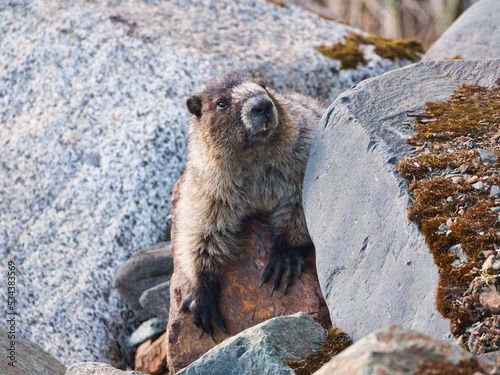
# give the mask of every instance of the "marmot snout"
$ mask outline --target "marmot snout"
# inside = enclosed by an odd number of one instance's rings
[[[248,138],[256,141],[260,138],[268,136],[271,131],[275,129],[278,123],[277,112],[272,100],[268,97],[266,92],[266,95],[260,95],[249,99],[244,103],[242,111],[242,119],[246,126]]]
[[[204,331],[213,334],[211,319],[226,332],[224,321],[217,304],[220,291],[219,282],[227,265],[238,252],[240,234],[244,217],[261,213],[268,213],[273,232],[273,243],[269,261],[262,278],[262,284],[272,277],[271,295],[285,276],[284,294],[292,283],[294,271],[300,276],[304,266],[304,259],[312,244],[306,226],[302,205],[302,180],[314,130],[328,104],[297,93],[282,93],[265,87],[263,83],[241,74],[228,74],[210,81],[198,89],[186,102],[192,118],[189,134],[187,163],[176,211],[175,247],[181,268],[191,282],[192,293],[183,300],[182,307],[190,309],[194,323]]]

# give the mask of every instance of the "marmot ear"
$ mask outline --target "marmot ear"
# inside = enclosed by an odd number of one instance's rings
[[[201,113],[202,107],[202,103],[200,97],[194,95],[188,98],[186,103],[189,110],[192,114],[199,118],[201,117],[202,111]]]

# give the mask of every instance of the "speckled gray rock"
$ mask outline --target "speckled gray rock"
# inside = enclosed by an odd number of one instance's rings
[[[106,363],[88,362],[84,363],[77,363],[73,365],[68,368],[65,375],[145,375],[141,372],[137,371],[124,371],[114,368]]]
[[[140,301],[141,296],[148,290],[169,281],[173,272],[173,261],[172,254],[170,250],[170,242],[163,242],[135,252],[122,266],[121,266],[114,280],[114,285],[120,297],[140,319],[144,320],[155,316],[159,316],[149,310],[144,308]],[[170,305],[169,295],[161,301],[157,299],[157,310],[161,308],[165,311],[161,317],[165,319],[165,313],[168,321],[168,313]],[[149,299],[145,297],[147,303]]]
[[[421,112],[426,101],[448,100],[450,93],[466,82],[492,86],[500,71],[500,60],[476,61],[436,61],[416,64],[363,82],[342,94],[328,109],[318,127],[306,169],[303,200],[308,228],[316,248],[319,281],[330,312],[332,323],[357,340],[378,328],[385,323],[398,323],[441,338],[449,338],[449,323],[435,311],[434,299],[438,278],[438,271],[422,235],[416,225],[408,221],[407,214],[410,198],[406,190],[407,182],[397,172],[395,163],[410,154],[411,148],[405,141],[412,131],[401,123],[408,120],[405,114]]]
[[[0,374],[13,375],[35,375],[42,374],[61,375],[65,374],[67,368],[61,363],[39,346],[25,339],[13,331],[7,330],[2,326],[0,326],[0,348],[2,355],[0,362]],[[18,320],[18,324],[23,320]],[[14,317],[19,318],[19,316]]]
[[[500,58],[500,2],[497,0],[481,0],[470,7],[447,29],[429,49],[421,60],[440,60],[444,58],[452,58],[458,55],[465,59],[472,60],[494,58]]]
[[[225,340],[196,361],[176,374],[181,375],[241,375],[250,374],[295,375],[294,371],[283,363],[283,359],[300,359],[317,350],[326,336],[325,330],[306,313],[301,312],[292,315],[274,318],[246,330]]]
[[[121,358],[125,336],[119,337],[130,315],[112,286],[117,270],[134,251],[167,239],[171,191],[184,165],[188,114],[184,101],[197,85],[218,74],[237,69],[262,77],[268,84],[278,89],[292,90],[331,99],[358,81],[409,62],[394,63],[367,51],[368,65],[354,70],[339,71],[340,62],[323,56],[313,48],[319,45],[335,43],[348,33],[360,30],[320,18],[297,7],[278,7],[262,0],[233,0],[103,1],[24,0],[0,2],[0,231],[0,260],[13,259],[18,265],[19,310],[23,312],[23,323],[18,330],[28,338],[39,343],[64,363]],[[3,261],[0,266],[0,284],[4,285],[5,265]]]

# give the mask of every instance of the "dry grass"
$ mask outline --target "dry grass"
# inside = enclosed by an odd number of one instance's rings
[[[370,33],[390,38],[403,39],[416,39],[420,41],[427,47],[434,42],[463,11],[478,0],[311,0],[325,6],[337,17]]]

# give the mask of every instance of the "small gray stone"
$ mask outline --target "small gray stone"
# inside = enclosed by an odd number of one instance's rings
[[[463,250],[462,244],[460,243],[450,247],[450,252],[458,257],[460,261],[466,262],[470,261],[469,260],[467,256]]]
[[[457,267],[461,265],[462,265],[462,263],[459,259],[455,259],[452,263],[452,265]]]
[[[483,264],[482,266],[482,270],[487,270],[492,268],[494,263],[495,257],[494,255],[490,255],[487,259]]]
[[[77,363],[70,366],[67,370],[65,375],[145,375],[141,372],[137,371],[123,371],[115,368],[109,365],[109,364],[93,362],[85,362],[83,363]]]
[[[448,203],[452,203],[453,202],[453,198],[454,197],[450,196],[446,198],[446,200]]]
[[[500,268],[500,259],[498,260],[497,260],[493,263],[492,268],[495,270],[499,270]]]
[[[145,291],[141,296],[139,300],[140,303],[143,308],[155,316],[160,318],[166,322],[168,322],[170,305],[170,281],[167,281]]]
[[[154,317],[144,322],[133,332],[128,341],[128,345],[131,347],[137,346],[148,340],[154,340],[160,336],[165,332],[167,327],[166,322],[159,318]]]
[[[178,372],[177,375],[219,375],[260,374],[295,375],[294,371],[283,363],[283,359],[299,359],[306,356],[318,348],[326,336],[324,329],[305,313],[300,312],[293,315],[273,318],[227,339],[209,351],[199,359],[187,367]]]
[[[441,224],[438,229],[440,232],[444,232],[449,229],[449,226],[445,224]]]
[[[483,192],[486,192],[487,190],[487,189],[482,181],[479,181],[473,184],[472,183],[472,187]]]
[[[115,278],[114,283],[116,289],[121,298],[140,319],[147,319],[156,315],[144,309],[139,300],[143,293],[148,290],[170,280],[173,270],[173,260],[169,242],[163,242],[147,248],[142,249],[133,254],[122,266],[119,270]],[[164,298],[160,303],[165,302]],[[166,314],[162,314],[163,319]]]
[[[497,155],[493,152],[489,150],[483,149],[477,149],[480,156],[483,162],[483,163],[487,163],[491,166],[492,165],[494,165],[497,159]]]
[[[500,212],[500,206],[496,206],[498,207],[491,207],[490,210],[496,212]]]
[[[500,187],[496,185],[493,185],[490,190],[490,196],[500,197]]]

